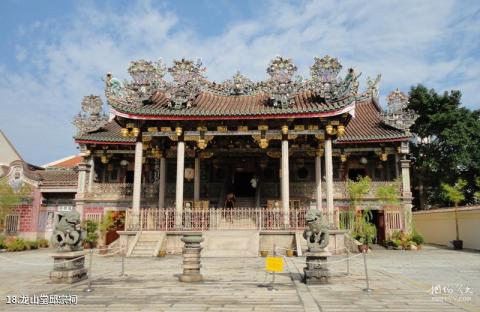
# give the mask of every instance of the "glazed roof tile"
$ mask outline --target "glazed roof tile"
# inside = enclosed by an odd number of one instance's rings
[[[42,186],[77,186],[78,180],[78,173],[74,170],[40,170],[36,172],[40,175],[40,177]]]
[[[383,123],[380,114],[380,110],[376,104],[371,100],[364,101],[356,102],[355,117],[354,119],[353,117],[346,127],[345,135],[337,139],[338,143],[360,142],[371,141],[408,140],[411,136],[402,131],[391,127]]]
[[[211,92],[203,92],[198,95],[193,102],[191,107],[187,109],[174,109],[168,106],[170,102],[167,98],[164,93],[158,92],[152,98],[152,103],[140,107],[136,107],[117,101],[110,101],[109,103],[117,112],[147,116],[172,116],[195,117],[210,116],[227,117],[236,116],[240,117],[245,116],[264,116],[275,115],[277,116],[312,113],[321,113],[339,110],[353,103],[354,97],[347,96],[332,102],[327,102],[318,98],[313,92],[307,91],[295,95],[293,103],[287,108],[277,108],[268,104],[269,99],[269,95],[265,93],[252,95],[227,96],[215,94]]]
[[[103,142],[122,143],[135,143],[135,138],[131,137],[123,137],[120,132],[121,127],[116,120],[112,120],[106,124],[106,126],[96,131],[90,133],[75,137],[76,140],[89,141]]]
[[[346,128],[346,132],[344,136],[337,139],[336,143],[358,143],[376,141],[408,140],[411,136],[402,131],[391,127],[383,123],[380,114],[380,110],[376,104],[371,100],[356,101],[355,117],[351,119]],[[91,133],[76,137],[76,141],[84,141],[105,142],[131,144],[135,143],[135,138],[129,137],[122,137],[120,132],[121,126],[114,120],[107,124],[104,128]],[[216,114],[237,105],[239,111],[244,110],[246,115],[253,109],[249,108],[248,103],[232,97],[228,101],[214,97],[210,98],[206,95],[199,99],[201,105],[205,110],[209,105],[216,108],[211,113]],[[266,98],[259,95],[257,101],[265,100]],[[305,104],[304,110],[309,109],[308,104]],[[305,99],[297,102],[300,103],[306,103]],[[328,109],[332,106],[325,104]]]

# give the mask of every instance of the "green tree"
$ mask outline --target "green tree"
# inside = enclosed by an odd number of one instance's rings
[[[411,145],[411,151],[414,158],[413,171],[413,183],[416,200],[415,204],[421,209],[425,209],[427,204],[436,205],[443,205],[447,203],[442,195],[441,183],[455,184],[455,177],[460,177],[468,182],[464,190],[467,204],[473,202],[475,193],[479,189],[474,180],[480,176],[480,111],[473,111],[461,106],[461,93],[457,91],[446,92],[439,94],[433,89],[429,90],[421,85],[412,88],[409,95],[410,99],[409,108],[415,111],[419,116],[411,130],[416,138]]]
[[[6,178],[2,178],[4,179],[0,179],[0,233],[4,228],[5,217],[12,212],[15,207],[19,205],[25,200],[31,198],[31,188],[28,184],[24,183],[23,184],[18,191],[15,191],[9,184]]]
[[[441,186],[443,190],[443,195],[446,200],[454,204],[455,209],[454,209],[456,229],[456,240],[459,240],[459,236],[458,215],[458,207],[459,203],[465,200],[465,196],[463,192],[464,188],[466,187],[467,183],[464,179],[458,179],[454,185],[450,185],[442,182]]]

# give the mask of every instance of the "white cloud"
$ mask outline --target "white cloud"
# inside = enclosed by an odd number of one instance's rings
[[[406,91],[410,86],[419,83],[442,90],[456,88],[464,91],[464,103],[471,108],[479,108],[480,103],[477,93],[480,64],[478,51],[480,38],[479,5],[475,3],[444,1],[380,1],[358,2],[316,1],[297,3],[272,1],[259,8],[260,13],[250,19],[230,23],[219,35],[206,37],[185,26],[181,18],[163,8],[156,8],[148,2],[142,2],[118,13],[112,10],[101,10],[91,5],[80,6],[66,26],[50,20],[34,22],[29,26],[22,26],[20,35],[33,37],[32,42],[16,48],[20,71],[16,72],[0,67],[1,126],[17,145],[26,159],[38,163],[47,162],[73,152],[73,127],[70,122],[79,109],[82,96],[90,94],[103,94],[102,76],[109,71],[125,79],[129,61],[140,58],[156,59],[161,56],[169,65],[174,58],[189,57],[201,57],[208,68],[207,76],[216,81],[229,78],[237,69],[254,79],[264,79],[267,62],[278,53],[293,58],[302,74],[307,74],[313,57],[328,54],[339,58],[345,67],[352,67],[363,73],[362,79],[382,73],[382,95],[398,87]],[[35,40],[35,31],[48,32],[47,40]]]

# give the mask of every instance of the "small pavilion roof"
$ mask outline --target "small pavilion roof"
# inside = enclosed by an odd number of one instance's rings
[[[372,142],[395,141],[403,141],[407,140],[412,136],[403,131],[387,125],[383,122],[380,113],[380,109],[377,104],[372,101],[374,100],[364,100],[356,103],[355,118],[352,118],[346,127],[345,135],[337,139],[336,143],[365,143]]]

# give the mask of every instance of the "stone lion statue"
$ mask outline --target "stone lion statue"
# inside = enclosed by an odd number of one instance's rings
[[[305,215],[305,220],[307,227],[303,232],[303,236],[307,241],[308,250],[312,252],[319,251],[323,251],[326,246],[327,248],[329,241],[329,234],[328,223],[323,220],[322,214],[319,210],[315,209],[310,209]]]
[[[52,235],[51,242],[56,246],[59,251],[76,251],[83,250],[83,241],[86,234],[85,230],[81,229],[80,224],[80,214],[76,211],[71,211],[67,212],[62,212],[57,214],[55,222],[55,228]]]

